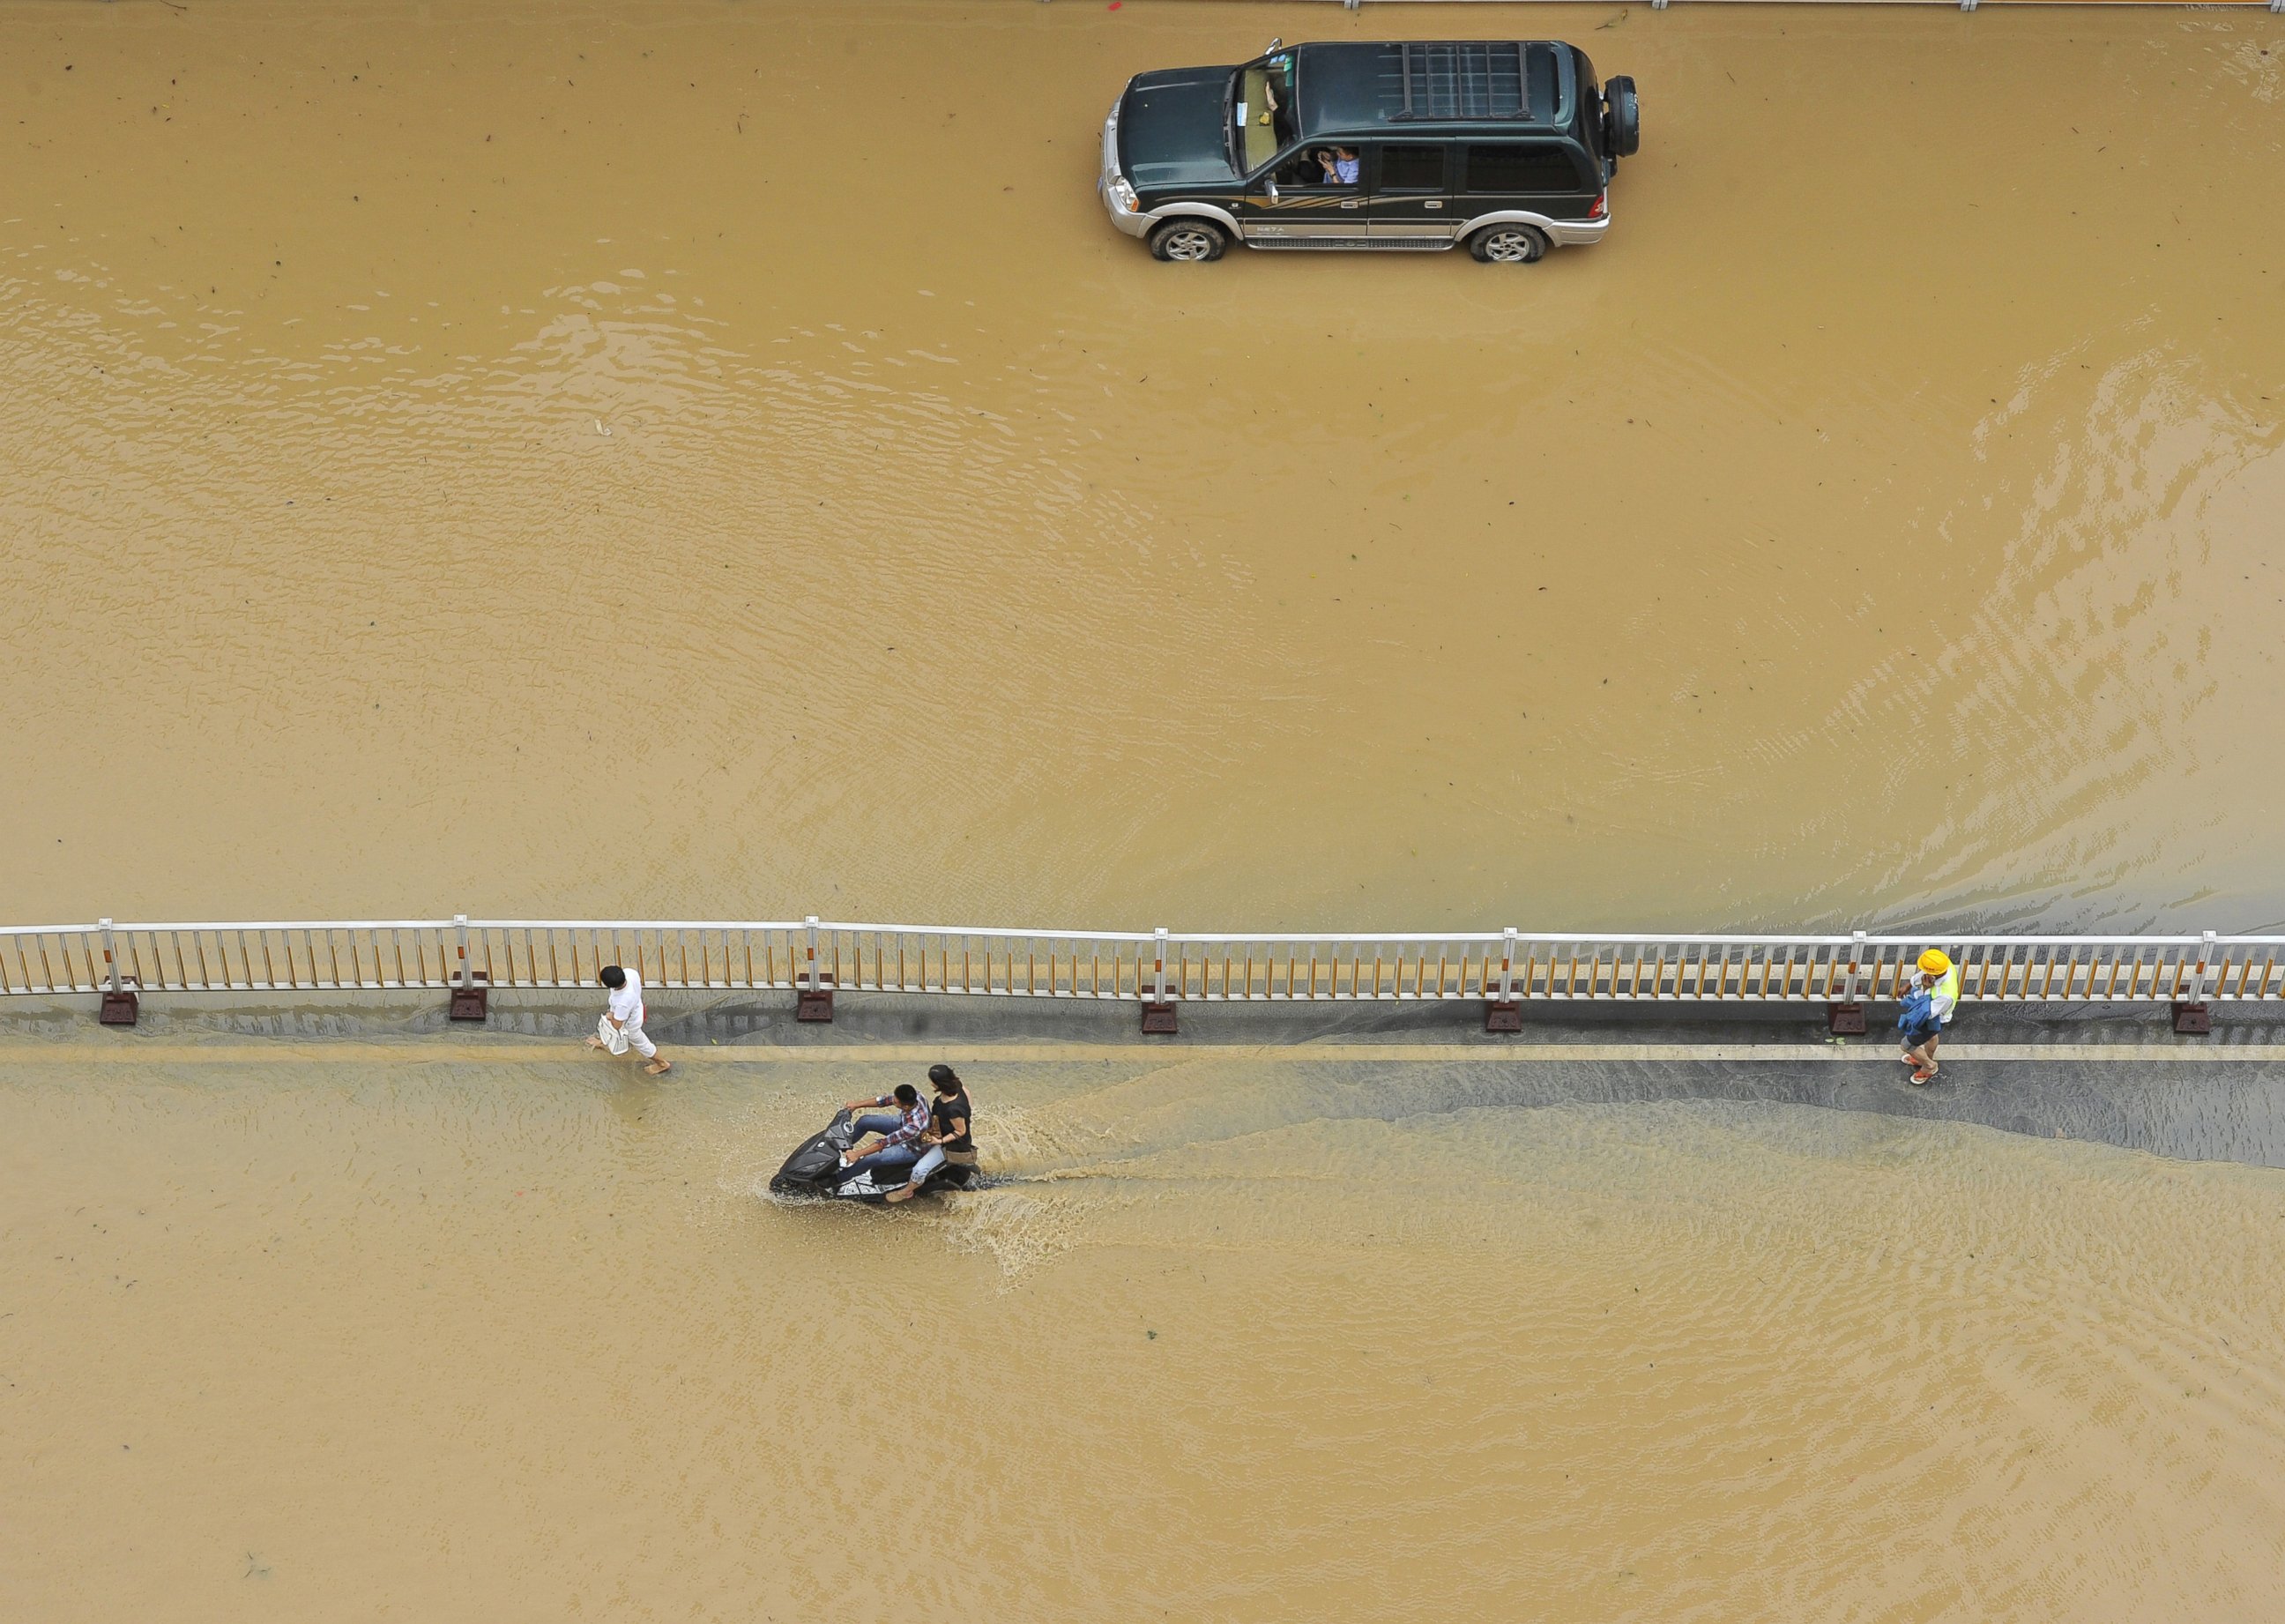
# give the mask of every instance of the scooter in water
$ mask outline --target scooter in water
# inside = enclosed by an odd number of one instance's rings
[[[907,1183],[909,1165],[876,1173],[876,1158],[868,1157],[849,1166],[840,1159],[859,1137],[852,1111],[845,1108],[837,1112],[828,1126],[797,1148],[767,1186],[773,1195],[850,1200],[883,1205],[890,1193]],[[944,1189],[969,1189],[978,1182],[978,1173],[973,1165],[949,1162],[934,1173],[917,1194],[923,1196]]]

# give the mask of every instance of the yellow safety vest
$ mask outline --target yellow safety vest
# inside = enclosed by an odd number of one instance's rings
[[[1959,1000],[1960,989],[1960,976],[1959,968],[1956,962],[1936,983],[1932,990],[1934,999],[1945,1001],[1941,1019],[1945,1024],[1949,1024]]]

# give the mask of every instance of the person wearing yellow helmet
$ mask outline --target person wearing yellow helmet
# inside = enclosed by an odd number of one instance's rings
[[[1903,1059],[1914,1067],[1911,1080],[1916,1086],[1923,1086],[1936,1078],[1938,1069],[1936,1055],[1944,1025],[1949,1024],[1957,1007],[1960,988],[1959,968],[1941,949],[1928,948],[1920,956],[1913,986],[1928,994],[1928,1014],[1920,1029],[1911,1033]]]

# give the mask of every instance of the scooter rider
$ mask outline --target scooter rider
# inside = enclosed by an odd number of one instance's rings
[[[842,1159],[845,1166],[870,1158],[879,1158],[874,1170],[876,1176],[913,1165],[921,1157],[922,1142],[930,1126],[930,1110],[920,1102],[917,1090],[911,1084],[899,1084],[889,1094],[870,1101],[850,1101],[844,1109],[852,1110],[895,1105],[897,1116],[868,1116],[857,1118],[853,1125],[859,1138],[869,1133],[883,1135],[880,1142],[868,1149],[844,1153]]]
[[[920,1191],[929,1177],[948,1163],[974,1166],[976,1157],[971,1133],[971,1108],[964,1085],[950,1066],[939,1063],[930,1067],[929,1077],[937,1096],[931,1103],[930,1130],[923,1141],[928,1147],[913,1168],[904,1187],[890,1192],[886,1199],[894,1202],[908,1199]]]

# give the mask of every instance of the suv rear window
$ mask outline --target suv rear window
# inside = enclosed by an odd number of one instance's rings
[[[1383,145],[1379,149],[1380,167],[1378,184],[1381,189],[1440,191],[1444,187],[1445,148],[1440,145],[1394,143]]]
[[[1507,142],[1469,145],[1466,150],[1466,191],[1477,193],[1534,194],[1575,192],[1583,189],[1575,163],[1566,148],[1545,143]]]

